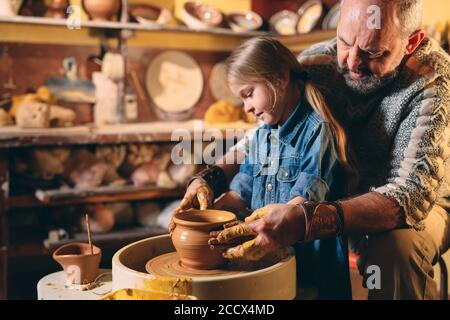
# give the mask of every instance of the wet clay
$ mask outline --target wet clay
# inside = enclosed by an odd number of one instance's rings
[[[236,216],[231,212],[218,210],[191,210],[179,213],[174,216],[174,222],[176,226],[172,234],[172,241],[174,246],[180,257],[182,267],[203,270],[217,269],[224,265],[226,261],[222,255],[224,248],[217,247],[212,247],[207,243],[210,237],[209,233],[214,230],[221,230],[225,224],[236,220]]]

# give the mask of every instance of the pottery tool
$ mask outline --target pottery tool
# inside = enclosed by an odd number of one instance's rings
[[[88,238],[91,254],[91,255],[95,254],[93,252],[93,247],[91,235],[90,228],[89,218],[88,214],[85,215],[86,221],[86,225],[88,234]]]

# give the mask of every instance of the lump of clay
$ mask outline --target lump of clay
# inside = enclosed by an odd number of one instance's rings
[[[148,162],[152,161],[153,157],[159,150],[159,146],[154,144],[131,144],[127,146],[127,154],[120,169],[121,173],[122,171],[125,176],[128,176],[141,165]]]
[[[127,181],[121,177],[118,173],[118,169],[122,164],[125,158],[126,154],[126,146],[122,145],[116,146],[97,146],[95,154],[96,158],[108,164],[108,169],[104,178],[104,182],[107,184],[118,185],[124,185]]]
[[[243,116],[243,111],[242,107],[237,107],[233,104],[225,100],[221,100],[211,105],[208,109],[205,114],[205,122],[210,123],[208,124],[227,123],[242,120]]]
[[[156,184],[159,173],[159,168],[156,162],[152,161],[152,162],[145,163],[140,166],[132,173],[131,177],[131,181],[132,181],[134,186],[138,187],[142,187],[147,185]]]
[[[15,118],[17,113],[21,106],[25,104],[37,102],[41,102],[50,105],[56,104],[56,99],[47,86],[42,86],[38,88],[37,93],[31,93],[13,96],[12,99],[12,106],[9,112],[12,117]]]
[[[21,105],[17,112],[16,117],[16,122],[19,127],[24,128],[46,128],[50,127],[50,109],[48,105],[44,103],[36,102],[32,102]]]
[[[87,206],[86,211],[89,215],[89,219],[90,229],[92,233],[106,233],[112,230],[114,226],[115,222],[114,211],[110,208],[104,205],[96,204],[98,205]],[[84,213],[80,218],[80,226],[83,231],[87,231],[86,226]]]
[[[171,160],[171,156],[170,149],[166,148],[161,148],[153,157],[152,161],[145,163],[141,165],[132,173],[131,178],[132,182],[136,187],[140,187],[152,184],[165,187],[169,185],[173,187],[173,183],[168,175],[160,177],[160,173],[165,172],[169,165]]]
[[[12,124],[12,118],[4,109],[0,108],[0,127],[6,126]]]
[[[31,171],[34,176],[45,179],[49,180],[54,178],[54,176],[63,174],[66,162],[70,156],[71,152],[69,148],[37,148],[32,150],[29,159],[28,158],[29,163],[28,167]]]
[[[92,233],[106,233],[110,231],[115,227],[125,227],[135,223],[135,216],[133,208],[129,203],[112,203],[105,205],[99,205],[101,204],[86,206],[84,211],[79,220],[79,224],[82,230],[86,232],[85,213],[87,212],[89,215],[90,228]]]
[[[73,126],[76,118],[76,114],[73,110],[55,105],[51,105],[50,108],[50,120],[51,126],[58,127],[64,127]]]
[[[75,186],[75,188],[94,188],[100,186],[103,182],[109,168],[108,164],[96,158],[94,154],[85,149],[81,149],[73,152],[73,154],[65,169],[65,174],[69,179]]]

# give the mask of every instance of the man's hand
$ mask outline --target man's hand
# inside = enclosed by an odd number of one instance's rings
[[[171,221],[169,225],[169,233],[172,233],[175,226],[173,220],[173,216],[179,212],[186,211],[193,208],[197,208],[201,210],[205,210],[210,207],[213,201],[213,193],[209,186],[201,179],[195,179],[188,187],[185,194],[178,207],[173,212]]]
[[[305,229],[305,217],[302,207],[288,204],[272,204],[255,211],[252,215],[247,218],[245,222],[228,228],[222,231],[211,232],[211,238],[209,242],[212,245],[225,245],[235,241],[239,238],[254,236],[255,238],[237,246],[230,248],[224,252],[224,257],[231,259],[240,259],[252,261],[256,261],[261,259],[268,253],[291,245],[304,237]]]

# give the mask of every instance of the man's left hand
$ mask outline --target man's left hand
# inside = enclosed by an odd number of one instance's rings
[[[256,261],[261,259],[267,254],[281,248],[287,247],[304,238],[305,228],[305,217],[302,207],[288,204],[272,204],[255,211],[245,222],[228,228],[222,231],[211,232],[211,238],[209,242],[212,245],[226,245],[243,237],[254,236],[255,238],[251,240],[234,247],[230,248],[224,252],[224,257],[231,259],[240,259],[252,261]]]

